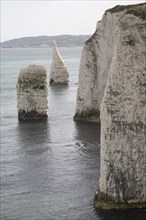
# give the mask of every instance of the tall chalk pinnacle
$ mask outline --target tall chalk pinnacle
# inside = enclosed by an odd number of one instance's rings
[[[69,81],[68,78],[69,78],[69,74],[62,58],[58,50],[57,45],[54,39],[53,55],[53,58],[51,66],[50,75],[50,85],[67,85]]]

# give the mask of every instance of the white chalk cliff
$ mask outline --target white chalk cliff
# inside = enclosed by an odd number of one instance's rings
[[[103,16],[103,18],[97,25],[97,29],[93,35],[85,44],[82,54],[80,65],[78,85],[77,100],[76,109],[75,120],[99,121],[100,106],[107,80],[109,68],[111,64],[112,56],[113,50],[112,52],[113,44],[113,35],[116,24],[123,14],[122,12],[113,16],[110,12]]]
[[[99,122],[101,103],[103,97],[104,91],[109,73],[109,70],[114,58],[114,47],[116,46],[117,36],[115,35],[115,31],[129,7],[129,12],[131,6],[127,6],[127,8],[124,6],[118,6],[113,9],[105,12],[101,21],[97,23],[97,28],[95,32],[90,39],[86,42],[82,52],[82,55],[80,65],[77,96],[75,116],[74,117],[75,120],[83,120]],[[126,30],[125,37],[126,35],[129,42],[131,38],[128,38],[128,33]],[[129,17],[129,23],[134,17]]]
[[[50,85],[67,85],[69,81],[69,74],[62,58],[59,52],[55,41],[54,42],[53,53],[53,57],[51,65],[50,74]]]
[[[100,111],[101,127],[101,143],[100,174],[99,187],[96,193],[94,201],[96,207],[108,209],[111,208],[146,208],[146,119],[146,40],[146,4],[142,4],[129,6],[118,6],[106,11],[101,21],[98,25],[95,33],[86,43],[83,51],[80,68],[79,83],[77,98],[77,105],[75,119],[93,119],[97,120]]]
[[[18,119],[22,121],[29,120],[36,120],[43,119],[47,118],[48,114],[48,83],[46,70],[43,66],[37,65],[29,65],[26,69],[22,69],[18,77],[17,84],[17,103],[18,115]]]

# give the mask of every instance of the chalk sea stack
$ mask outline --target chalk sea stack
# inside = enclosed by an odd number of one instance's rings
[[[95,35],[86,43],[86,47],[92,50],[94,47],[94,58],[91,63],[94,64],[94,70],[91,75],[96,73],[97,80],[96,85],[93,83],[98,91],[96,97],[100,96],[96,103],[100,112],[101,124],[101,149],[99,186],[94,199],[95,207],[107,209],[117,208],[146,208],[146,123],[146,98],[145,94],[146,90],[146,73],[145,69],[146,65],[146,49],[145,45],[146,35],[146,4],[138,4],[140,5],[121,6],[117,6],[106,11]],[[87,52],[86,59],[91,58],[91,53]],[[102,60],[98,53],[99,49],[101,52]],[[95,96],[90,97],[94,100]],[[91,87],[91,83],[93,80],[89,82]],[[92,95],[96,95],[93,91]],[[98,79],[101,85],[98,84]]]
[[[54,40],[53,55],[53,59],[51,64],[50,75],[50,85],[68,85],[69,79],[69,74],[62,58],[59,52],[55,41]]]
[[[46,69],[43,66],[39,65],[29,65],[26,69],[22,69],[18,77],[17,84],[17,102],[18,114],[18,118],[20,121],[33,120],[37,120],[46,119],[48,116],[48,90],[47,73]]]

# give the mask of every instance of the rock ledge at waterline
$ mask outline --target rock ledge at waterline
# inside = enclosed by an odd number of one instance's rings
[[[51,65],[50,76],[50,85],[68,85],[69,79],[69,74],[62,58],[59,52],[55,41],[54,42],[53,53],[53,57]]]
[[[31,120],[35,120],[46,119],[48,115],[48,86],[46,69],[42,66],[38,65],[29,65],[26,69],[22,69],[18,77],[17,84],[17,102],[18,114],[18,118],[20,121]]]
[[[127,53],[131,53],[130,49],[132,44],[143,41],[145,24],[144,20],[146,16],[145,8],[145,4],[140,4],[133,6],[117,6],[113,8],[106,11],[102,18],[102,20],[97,23],[96,31],[89,40],[87,40],[83,49],[82,54],[80,65],[77,96],[75,116],[74,115],[74,120],[92,121],[99,122],[100,120],[100,115],[101,103],[104,93],[105,88],[110,71],[110,67],[115,64],[114,63],[116,55],[115,52],[117,46],[122,39],[121,46],[126,49]],[[117,35],[117,30],[120,29],[123,34],[123,39],[119,38],[119,35]],[[137,52],[141,57],[141,49],[144,50],[140,45]],[[119,66],[119,68],[122,68],[123,72],[126,71],[125,66]],[[128,70],[132,69],[129,63]],[[124,18],[127,22],[122,22]],[[136,56],[131,59],[136,60]],[[121,54],[122,58],[124,55]],[[130,30],[127,28],[130,27]],[[135,63],[135,65],[139,65]],[[127,45],[127,47],[124,46]]]

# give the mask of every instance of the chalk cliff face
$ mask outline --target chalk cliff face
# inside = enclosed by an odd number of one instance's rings
[[[85,44],[82,54],[80,65],[78,85],[77,99],[76,112],[74,119],[77,120],[99,121],[100,106],[107,80],[109,68],[111,64],[112,57],[113,39],[113,35],[116,24],[123,14],[123,12],[116,14],[108,13],[104,15],[102,20],[97,24],[97,29],[93,35]]]
[[[18,119],[23,121],[28,120],[37,120],[47,118],[48,112],[48,90],[47,75],[46,70],[43,66],[37,65],[31,65],[26,68],[27,69],[22,69],[18,77],[17,84],[17,101],[18,115]]]
[[[53,54],[53,58],[51,66],[50,75],[50,85],[67,85],[69,81],[69,75],[67,69],[61,56],[58,50],[56,43],[54,41]]]
[[[110,10],[106,11],[101,21],[97,23],[97,28],[95,32],[91,38],[85,43],[82,54],[80,65],[77,97],[76,110],[74,118],[76,120],[99,121],[99,118],[101,106],[101,102],[103,97],[104,91],[106,85],[110,67],[112,63],[113,57],[114,48],[117,40],[117,35],[116,37],[115,31],[117,27],[120,23],[124,15],[128,10],[130,11],[131,6],[118,6]],[[133,18],[134,14],[132,17],[129,17],[129,23]],[[126,34],[127,38],[128,38],[128,32]]]
[[[112,45],[111,59],[110,59],[105,83],[102,88],[104,91],[100,97],[99,106],[101,114],[101,156],[100,173],[99,188],[97,191],[95,198],[95,206],[102,208],[146,208],[146,135],[146,99],[145,95],[146,87],[146,73],[145,69],[146,49],[145,45],[146,37],[145,26],[146,28],[146,4],[128,7],[128,9],[124,8],[124,12],[114,12],[114,10],[109,10],[104,17],[104,21],[106,16],[109,18],[116,17],[120,13],[120,18],[115,25],[112,35],[113,40]],[[106,67],[108,61],[104,61],[102,65]],[[104,82],[101,78],[100,83]]]

